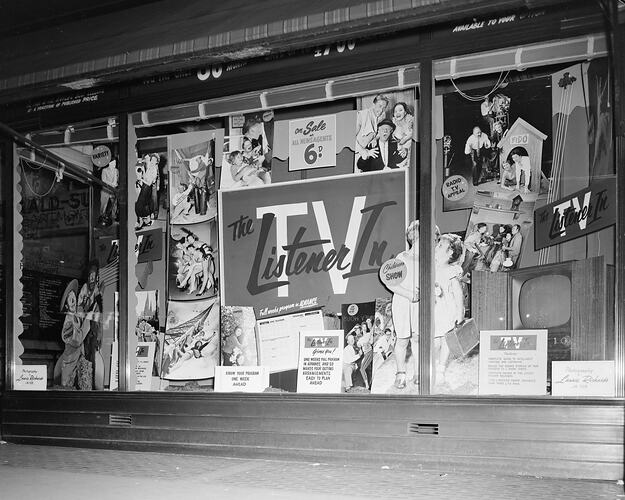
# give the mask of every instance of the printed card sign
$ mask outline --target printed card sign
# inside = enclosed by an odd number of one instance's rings
[[[552,396],[562,396],[583,397],[587,396],[606,397],[615,397],[615,365],[614,361],[554,361],[552,364]]]
[[[152,373],[152,369],[154,361],[155,351],[155,342],[138,342],[136,350],[136,369],[135,367],[136,381],[135,390],[151,390]]]
[[[15,365],[15,371],[14,390],[46,390],[47,386],[47,370],[46,365]]]
[[[613,225],[616,221],[616,184],[614,176],[592,182],[591,186],[566,197],[537,209],[534,213],[535,241],[535,250],[558,244],[578,238]]]
[[[545,395],[547,386],[547,330],[503,330],[499,331],[480,331],[479,373],[479,395],[485,395],[495,394],[500,395]]]
[[[336,115],[325,115],[289,121],[289,171],[293,171],[335,166],[336,162]]]
[[[313,330],[314,331],[322,330],[324,327],[322,314],[320,310],[298,313],[272,318],[257,320],[259,350],[259,364],[269,366],[272,373],[298,369],[298,361],[300,332]]]
[[[312,331],[300,332],[299,355],[299,364],[297,386],[297,393],[341,393],[342,365],[343,341],[343,330],[322,330],[320,331]]]
[[[215,372],[215,392],[239,392],[256,393],[263,392],[269,385],[269,377],[270,371],[268,366],[218,366]]]
[[[298,310],[300,304],[317,304],[338,311],[343,303],[357,303],[389,295],[377,276],[380,266],[387,260],[405,249],[406,193],[406,170],[391,171],[276,184],[248,191],[246,196],[235,190],[220,190],[220,228],[223,251],[221,262],[223,282],[229,283],[222,290],[225,305],[252,306],[260,319],[275,310],[282,314]]]

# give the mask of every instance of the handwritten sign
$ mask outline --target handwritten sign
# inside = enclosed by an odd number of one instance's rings
[[[270,371],[268,366],[220,366],[215,368],[215,392],[237,392],[256,393],[263,392],[269,385],[269,377]]]
[[[331,115],[320,116],[289,121],[289,171],[294,171],[334,166],[336,165],[336,115]]]
[[[587,396],[615,397],[615,365],[614,361],[554,361],[552,364],[552,395],[557,396],[572,396],[576,397]]]
[[[47,386],[47,370],[46,365],[16,365],[15,369],[14,390],[46,390]]]
[[[319,331],[308,331],[300,333],[299,363],[297,389],[297,393],[337,393],[341,392],[343,341],[343,330],[321,330]]]
[[[479,373],[479,395],[495,394],[502,395],[545,395],[547,387],[547,330],[503,330],[499,331],[480,331]]]
[[[578,238],[613,225],[616,221],[616,182],[615,177],[607,177],[594,182],[588,187],[538,209],[534,213],[535,243],[535,250],[558,244]]]

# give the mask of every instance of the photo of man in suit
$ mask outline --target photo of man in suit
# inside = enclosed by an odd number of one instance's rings
[[[361,152],[360,157],[357,162],[357,167],[360,172],[364,172],[377,171],[385,169],[394,169],[399,168],[406,155],[406,151],[398,147],[398,141],[391,136],[395,129],[395,125],[390,119],[384,119],[378,125],[377,135],[376,140],[369,145],[365,150]]]

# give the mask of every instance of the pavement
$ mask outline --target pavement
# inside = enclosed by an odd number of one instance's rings
[[[625,499],[623,483],[513,476],[501,476],[452,472],[414,470],[407,468],[345,464],[329,464],[288,461],[228,458],[207,456],[45,446],[19,445],[0,442],[0,499],[38,500],[43,499],[83,500],[116,499],[226,499],[230,500],[295,499],[419,499],[506,500],[563,499],[572,500]]]

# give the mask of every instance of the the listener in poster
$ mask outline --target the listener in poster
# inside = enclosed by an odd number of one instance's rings
[[[516,190],[520,191],[521,174],[523,174],[524,182],[524,187],[523,192],[528,194],[531,180],[531,166],[529,157],[522,148],[516,148],[511,151],[510,156],[514,163],[516,180]]]
[[[345,391],[347,392],[353,387],[352,378],[353,372],[357,370],[357,362],[363,354],[355,347],[355,336],[352,334],[348,334],[346,338],[347,345],[345,346],[343,354],[343,372]]]
[[[487,161],[486,150],[491,148],[491,143],[487,135],[483,134],[480,127],[476,126],[472,129],[472,134],[467,139],[465,145],[464,153],[467,157],[471,165],[473,185],[478,185],[480,181],[483,167],[485,162]]]
[[[409,249],[400,253],[397,258],[406,265],[407,277],[393,294],[392,305],[392,316],[397,338],[395,346],[396,374],[394,385],[399,389],[406,387],[406,359],[408,344],[411,343],[412,359],[414,370],[413,383],[418,384],[418,358],[419,338],[418,329],[419,275],[418,271],[419,267],[419,221],[413,221],[406,230],[406,239],[408,243]]]
[[[374,140],[378,131],[378,125],[384,118],[386,110],[389,104],[389,98],[383,94],[379,94],[374,97],[372,106],[358,112],[357,116],[356,137],[356,155],[362,157],[363,152],[367,149]]]
[[[391,135],[395,129],[395,125],[391,120],[385,119],[379,123],[376,140],[360,153],[360,157],[357,161],[357,167],[362,172],[377,171],[387,169],[398,169],[406,157],[407,153],[405,149],[400,148],[397,140]]]
[[[435,248],[435,312],[434,317],[435,323],[433,343],[433,362],[435,370],[434,384],[439,384],[443,382],[449,356],[449,349],[444,335],[464,320],[464,297],[461,280],[463,273],[461,265],[463,250],[463,244],[461,238],[454,234],[443,234]]]
[[[90,330],[90,325],[88,321],[84,321],[84,315],[78,311],[78,304],[77,297],[79,283],[74,279],[68,283],[61,299],[61,312],[65,314],[62,330],[61,337],[65,345],[64,351],[56,362],[54,370],[54,384],[75,388],[78,381],[78,388],[87,390],[91,389],[91,385],[83,386],[81,381],[86,377],[79,375],[79,371],[84,371],[84,351],[83,342]]]

